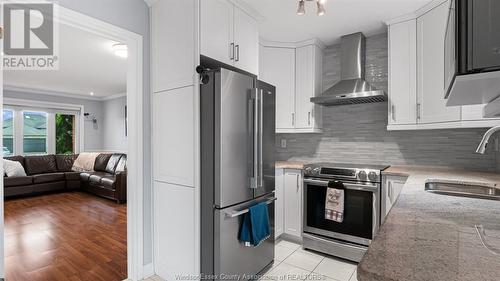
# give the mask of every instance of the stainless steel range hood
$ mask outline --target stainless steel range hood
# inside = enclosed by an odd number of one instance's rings
[[[353,33],[355,34],[346,35],[341,38],[341,80],[318,97],[310,98],[311,102],[326,106],[380,102],[387,100],[386,94],[382,90],[378,90],[364,80],[365,70],[365,36],[361,33]]]

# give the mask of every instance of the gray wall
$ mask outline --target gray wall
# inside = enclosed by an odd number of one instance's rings
[[[103,110],[101,101],[93,101],[93,100],[64,97],[29,93],[25,93],[10,91],[4,91],[4,97],[9,98],[14,98],[18,99],[40,101],[61,103],[83,105],[85,111],[94,115],[98,120],[97,125],[90,121],[84,121],[84,151],[99,151],[103,150],[103,141],[102,137],[104,132],[103,127]]]
[[[151,152],[150,148],[151,138],[150,99],[150,35],[149,30],[150,24],[149,9],[143,0],[58,0],[57,3],[64,7],[90,16],[134,32],[143,36],[143,110],[144,114],[143,118],[144,144],[144,227],[144,264],[148,264],[152,262],[152,211],[151,204],[152,200],[151,187]],[[64,38],[59,39],[64,41]]]
[[[103,140],[103,150],[107,151],[120,152],[126,152],[128,148],[127,145],[127,139],[125,133],[125,116],[126,96],[122,97],[104,101],[102,102],[103,128],[103,132],[102,136]]]
[[[479,170],[494,171],[496,167],[495,154],[490,151],[483,155],[474,153],[476,147],[486,129],[461,129],[439,130],[409,131],[387,131],[387,102],[367,104],[330,107],[323,108],[324,133],[320,134],[280,134],[276,136],[277,160],[295,160],[359,163],[433,165],[446,165],[460,168],[464,167]],[[366,80],[381,89],[387,91],[387,34],[368,37],[366,44],[367,53],[366,64]],[[329,47],[326,51],[323,65],[324,69],[323,84],[325,90],[340,79],[340,52],[339,45]],[[280,139],[287,139],[287,148],[283,149],[279,147]]]

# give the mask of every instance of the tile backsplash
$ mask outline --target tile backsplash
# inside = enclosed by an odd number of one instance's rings
[[[397,165],[441,165],[478,170],[495,171],[497,162],[491,146],[483,156],[474,152],[486,129],[459,129],[437,130],[401,131],[387,131],[387,102],[366,104],[329,107],[323,107],[323,134],[276,134],[276,156],[278,160],[301,160],[317,162],[359,163]],[[366,38],[366,80],[377,88],[387,91],[387,34],[382,34]],[[328,88],[340,79],[340,45],[336,45],[326,48],[323,65],[324,70],[323,81],[324,90]],[[281,149],[280,144],[282,139],[286,139],[287,147]]]

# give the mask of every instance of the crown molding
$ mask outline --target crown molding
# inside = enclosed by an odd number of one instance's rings
[[[126,95],[125,93],[121,93],[104,97],[88,96],[81,95],[80,93],[74,92],[63,92],[46,89],[40,89],[21,87],[13,85],[4,85],[4,91],[10,91],[22,93],[38,94],[43,95],[60,97],[64,97],[76,99],[86,100],[99,101],[103,101],[121,97]]]
[[[116,94],[104,97],[101,98],[102,101],[106,101],[120,98],[125,97],[126,97],[126,93],[118,93],[120,94]]]
[[[415,11],[407,14],[383,21],[386,25],[391,25],[407,21],[414,20],[420,17],[435,8],[447,2],[449,0],[433,0],[428,3]]]
[[[265,47],[287,48],[298,48],[311,45],[315,45],[321,49],[323,50],[326,49],[326,45],[323,42],[316,38],[297,42],[285,42],[273,41],[262,38],[259,39],[259,44]]]
[[[262,23],[266,21],[266,18],[261,14],[254,8],[246,2],[239,0],[230,0],[233,4],[244,11],[257,21],[258,23]]]
[[[152,7],[155,3],[159,1],[160,0],[144,0],[145,3],[150,7]]]

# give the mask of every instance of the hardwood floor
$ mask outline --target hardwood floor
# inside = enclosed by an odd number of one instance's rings
[[[84,280],[122,281],[127,277],[126,205],[119,205],[112,201],[100,198],[86,193],[72,192],[9,200],[5,200],[5,266],[6,280],[10,281],[67,280],[75,281]]]

